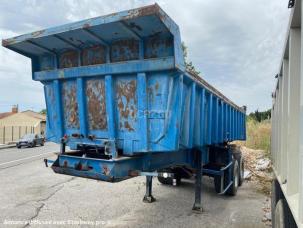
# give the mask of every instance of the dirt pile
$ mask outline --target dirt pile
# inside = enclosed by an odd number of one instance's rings
[[[272,178],[272,169],[271,162],[269,158],[265,156],[265,154],[263,150],[256,150],[248,148],[244,146],[239,146],[240,150],[241,150],[244,157],[245,165],[245,171],[244,175],[246,180],[248,181],[255,182],[257,190],[258,190],[267,195],[270,195],[270,191]]]
[[[267,196],[262,208],[263,212],[263,217],[262,221],[267,225],[265,226],[271,226],[271,214],[270,195],[271,191],[272,173],[272,169],[271,160],[267,156],[268,154],[263,150],[259,150],[251,149],[241,145],[241,146],[237,145],[241,151],[244,158],[245,165],[244,177],[246,181],[252,182],[256,189]]]

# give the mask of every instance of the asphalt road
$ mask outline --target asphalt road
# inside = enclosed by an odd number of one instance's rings
[[[238,194],[234,197],[218,196],[214,191],[212,178],[203,178],[203,202],[204,212],[200,214],[193,213],[191,209],[193,204],[194,194],[194,185],[192,180],[184,181],[181,186],[177,187],[162,185],[154,178],[153,193],[157,201],[151,204],[144,204],[142,200],[145,190],[145,177],[139,177],[116,183],[111,183],[56,174],[50,168],[46,168],[43,163],[44,157],[55,158],[53,152],[59,151],[59,146],[52,144],[46,144],[45,147],[37,147],[33,149],[20,150],[13,148],[0,150],[0,227],[28,227],[30,222],[32,227],[175,227],[257,227],[267,227],[262,221],[263,215],[262,207],[267,203],[265,196],[256,192],[253,185],[246,183],[238,190]]]
[[[52,154],[55,152],[59,152],[59,145],[52,143],[45,143],[45,145],[43,146],[37,146],[33,148],[23,147],[20,149],[16,148],[16,147],[4,149],[0,149],[0,170],[5,168],[12,167],[17,165],[26,163]]]

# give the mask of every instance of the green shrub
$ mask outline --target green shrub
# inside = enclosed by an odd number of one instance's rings
[[[264,150],[265,153],[268,157],[270,150],[270,140],[271,128],[271,124],[270,120],[264,120],[260,122],[259,123],[256,119],[249,117],[247,117],[246,126],[246,136],[247,140],[244,142],[240,143],[240,144],[252,149],[257,149]]]

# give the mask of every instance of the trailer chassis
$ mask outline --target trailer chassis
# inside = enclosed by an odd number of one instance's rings
[[[234,183],[234,174],[232,170],[237,161],[233,158],[232,151],[229,145],[225,144],[226,145],[207,146],[203,148],[194,148],[187,150],[183,150],[167,153],[149,153],[141,154],[137,156],[112,158],[108,159],[105,154],[99,154],[91,150],[83,151],[65,152],[65,145],[61,145],[61,149],[60,153],[55,161],[44,159],[46,167],[50,164],[52,169],[56,173],[107,181],[112,182],[116,182],[137,176],[146,176],[146,191],[142,202],[151,203],[157,200],[152,193],[152,187],[153,177],[161,177],[167,179],[171,178],[173,185],[177,185],[177,178],[190,178],[190,176],[195,176],[195,194],[193,210],[198,212],[202,212],[202,175],[206,175],[220,180],[220,186],[218,194],[224,194],[228,192]],[[187,167],[190,174],[186,176],[182,175],[173,168],[169,171],[162,171],[169,167]],[[210,153],[214,153],[213,150],[217,153],[214,157],[219,159],[212,160]],[[100,158],[95,157],[100,156]]]

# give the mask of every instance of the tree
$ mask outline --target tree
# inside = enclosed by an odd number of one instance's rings
[[[256,110],[256,111],[249,114],[249,118],[250,117],[254,119],[259,122],[264,121],[262,120],[270,119],[271,117],[271,109],[261,112],[258,110]]]
[[[188,49],[184,42],[182,42],[182,48],[185,64],[186,70],[188,70],[188,71],[198,75],[200,74],[200,71],[197,71],[194,66],[191,60],[190,62],[188,59]]]
[[[42,109],[39,113],[43,115],[46,115],[47,111],[46,109]]]

